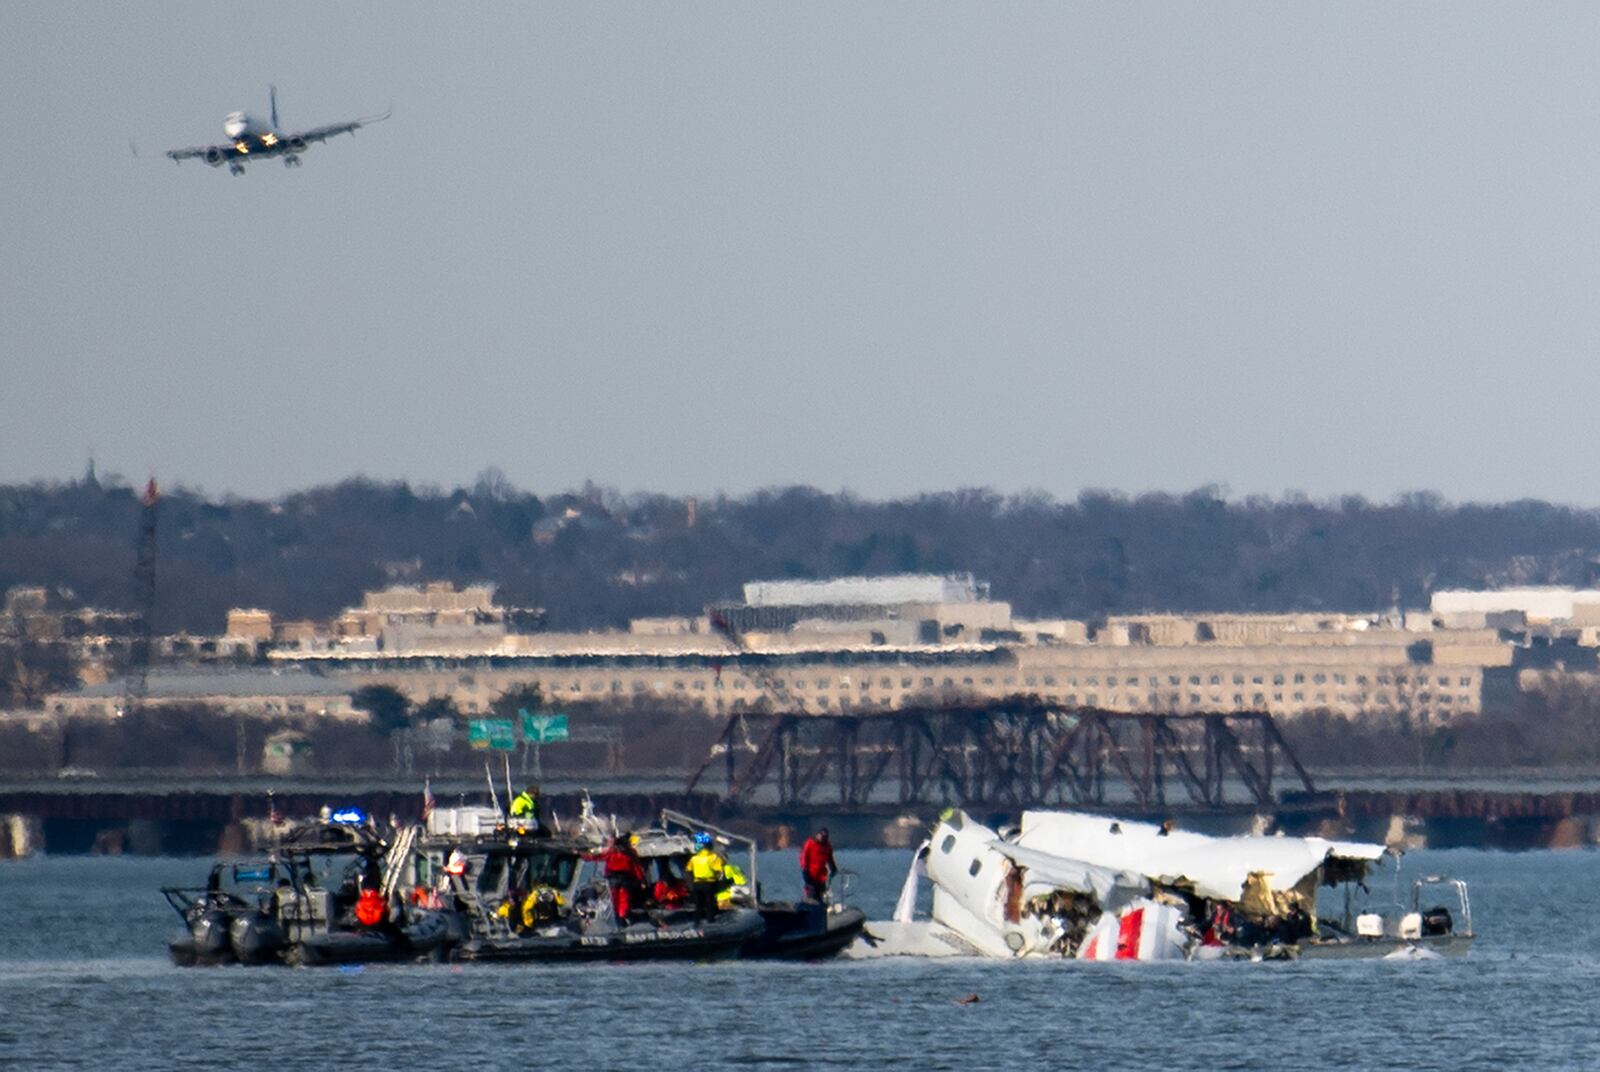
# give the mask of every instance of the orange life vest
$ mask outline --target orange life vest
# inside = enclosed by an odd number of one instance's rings
[[[381,922],[386,914],[384,901],[382,895],[376,890],[369,889],[362,891],[359,895],[355,909],[356,920],[363,926],[374,926]]]

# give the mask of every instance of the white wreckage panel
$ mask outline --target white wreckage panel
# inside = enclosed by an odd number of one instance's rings
[[[1329,858],[1375,861],[1386,851],[1382,845],[1350,842],[1334,842],[1319,838],[1261,837],[1215,837],[1177,830],[1163,834],[1157,825],[1078,813],[1029,811],[1023,814],[1017,846],[1111,870],[1145,876],[1161,885],[1190,887],[1200,897],[1233,902],[1241,901],[1252,875],[1258,875],[1274,893],[1290,891],[1316,872]]]

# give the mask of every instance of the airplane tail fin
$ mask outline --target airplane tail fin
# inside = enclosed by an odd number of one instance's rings
[[[279,130],[279,122],[276,95],[276,89],[275,85],[269,85],[270,113],[270,120],[273,131]]]

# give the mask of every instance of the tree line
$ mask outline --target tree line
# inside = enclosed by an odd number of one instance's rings
[[[1457,505],[1425,492],[1378,504],[1355,496],[1319,502],[1302,496],[1228,498],[1217,488],[1133,496],[1094,490],[1069,500],[968,489],[884,501],[796,486],[699,499],[585,487],[543,496],[520,490],[491,470],[471,485],[448,490],[359,477],[265,501],[170,488],[159,503],[156,629],[219,633],[228,607],[259,606],[282,618],[327,618],[358,602],[363,590],[424,580],[493,581],[505,606],[545,607],[550,628],[614,628],[637,616],[691,614],[714,602],[736,600],[745,580],[970,570],[1021,616],[1089,618],[1138,611],[1379,611],[1395,605],[1422,607],[1436,588],[1536,584],[1594,584],[1600,559],[1600,511],[1530,501]],[[130,610],[138,607],[133,578],[141,506],[136,489],[121,481],[86,481],[0,486],[0,587],[43,583],[87,605]]]

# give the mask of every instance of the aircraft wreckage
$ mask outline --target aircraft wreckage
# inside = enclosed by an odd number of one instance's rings
[[[1006,959],[1047,957],[1098,960],[1263,959],[1359,957],[1427,957],[1464,954],[1474,937],[1465,882],[1433,875],[1413,882],[1408,903],[1402,903],[1397,855],[1379,844],[1278,836],[1214,837],[1158,825],[1074,812],[1028,811],[1017,828],[997,833],[958,810],[946,814],[918,850],[892,922],[870,924],[877,945],[857,944],[852,955],[986,956]],[[1366,879],[1389,861],[1394,865],[1394,903],[1375,910]],[[914,919],[918,881],[925,876],[932,886],[931,919]]]

